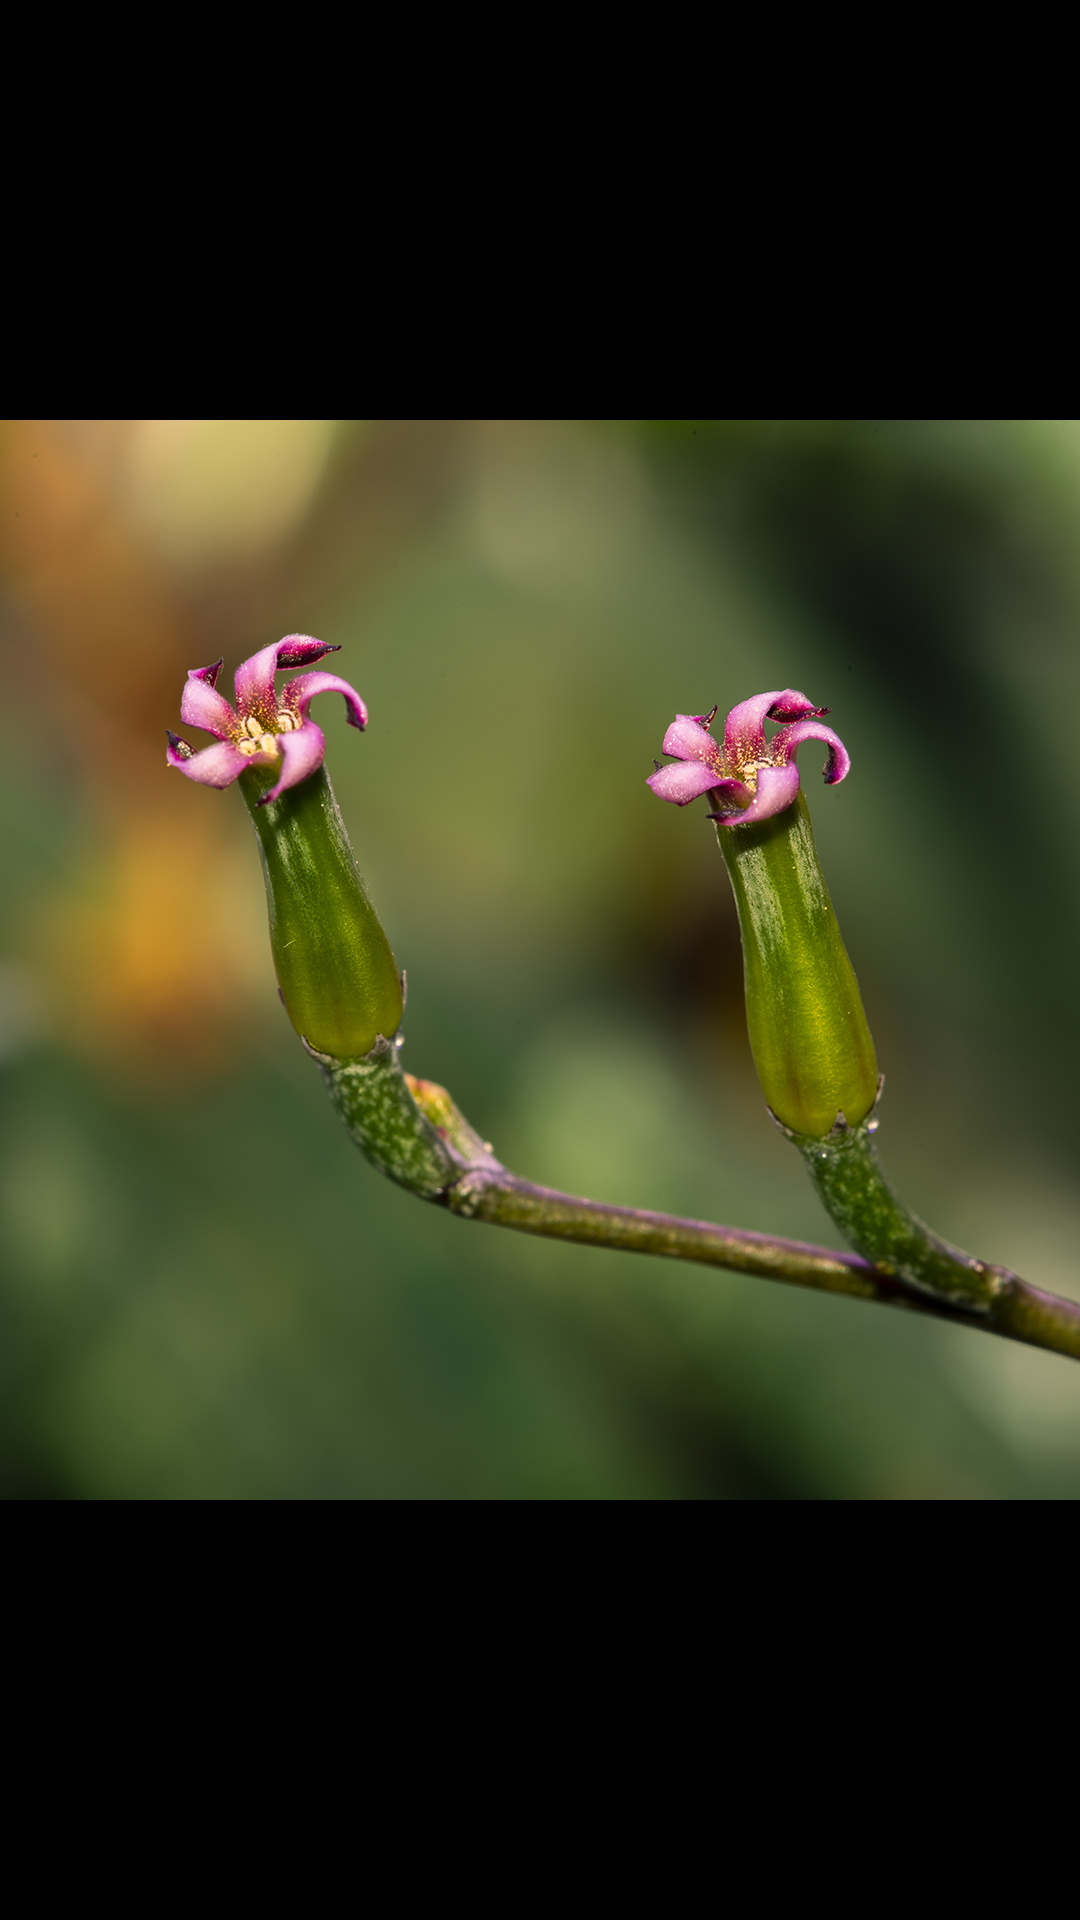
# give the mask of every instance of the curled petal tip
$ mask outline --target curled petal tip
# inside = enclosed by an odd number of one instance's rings
[[[771,742],[771,752],[790,763],[798,747],[807,741],[816,740],[828,745],[829,752],[824,772],[825,784],[837,784],[845,778],[850,769],[850,757],[843,743],[833,730],[812,720],[806,720],[781,729]]]
[[[345,699],[348,723],[362,731],[366,727],[368,716],[364,701],[352,686],[337,675],[321,672],[301,676],[287,685],[283,691],[283,700],[306,724],[311,700],[321,693],[340,692]]]
[[[214,664],[198,669],[188,671],[188,680],[197,680],[205,683],[214,688],[223,665],[223,657]]]

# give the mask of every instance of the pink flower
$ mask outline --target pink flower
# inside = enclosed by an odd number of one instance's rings
[[[311,663],[338,649],[305,635],[293,634],[242,662],[235,676],[236,709],[215,689],[222,662],[189,672],[181,703],[181,721],[216,735],[216,743],[197,752],[176,734],[168,732],[167,762],[196,782],[223,789],[251,765],[279,767],[279,777],[256,804],[265,805],[309,776],[323,763],[326,738],[309,716],[310,702],[319,693],[335,691],[344,695],[349,723],[363,730],[368,714],[360,695],[345,680],[326,672],[307,673],[286,684],[278,697],[273,680],[277,671]]]
[[[830,749],[824,773],[826,785],[844,780],[851,762],[841,740],[831,729],[817,724],[828,708],[816,709],[803,694],[790,689],[759,694],[735,706],[727,715],[722,746],[708,732],[718,709],[705,716],[678,715],[664,737],[663,752],[680,763],[658,769],[646,782],[659,798],[683,806],[705,792],[715,793],[721,809],[708,816],[730,826],[753,823],[779,813],[792,803],[801,784],[793,755],[805,740],[822,740]],[[787,722],[767,743],[764,731],[765,719]]]

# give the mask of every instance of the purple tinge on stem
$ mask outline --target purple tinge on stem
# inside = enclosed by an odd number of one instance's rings
[[[325,737],[309,715],[311,700],[322,692],[340,692],[345,699],[349,723],[362,731],[368,719],[365,704],[353,686],[332,673],[305,673],[283,687],[279,696],[275,688],[275,674],[283,669],[312,664],[337,648],[306,635],[292,634],[241,663],[235,677],[237,703],[235,709],[215,687],[222,663],[189,672],[181,702],[181,720],[216,736],[215,744],[197,752],[175,734],[168,732],[167,762],[192,780],[218,788],[226,787],[251,765],[277,767],[278,778],[257,804],[265,805],[312,774],[323,762]]]
[[[754,823],[781,812],[793,802],[801,784],[794,757],[798,747],[808,740],[822,740],[830,749],[825,771],[826,784],[836,784],[845,777],[851,764],[845,747],[833,730],[819,724],[828,709],[815,707],[802,693],[789,689],[762,693],[736,705],[727,715],[722,745],[709,733],[716,711],[709,715],[678,715],[664,736],[662,751],[677,763],[660,768],[646,782],[659,798],[681,806],[708,792],[718,801],[714,817],[731,826]],[[784,723],[768,742],[763,728],[766,719]]]

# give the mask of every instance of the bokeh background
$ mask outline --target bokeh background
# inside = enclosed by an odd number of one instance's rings
[[[410,983],[405,1064],[448,1086],[506,1163],[535,1178],[607,1198],[838,1243],[793,1154],[767,1121],[744,1036],[737,927],[703,803],[683,812],[655,803],[643,784],[670,717],[790,683],[829,707],[855,762],[846,785],[826,791],[802,755],[820,849],[888,1077],[881,1145],[887,1169],[939,1231],[1055,1290],[1080,1296],[1080,750],[1080,429],[1075,424],[138,422],[7,423],[0,437],[0,794],[0,1486],[10,1497],[741,1498],[1054,1498],[1080,1494],[1080,1368],[1065,1360],[901,1314],[673,1263],[552,1245],[451,1218],[380,1181],[353,1149],[276,1001],[256,846],[238,794],[194,789],[163,763],[186,669],[303,630],[342,645],[335,664],[368,699],[372,723],[362,740],[322,701],[330,769],[364,870]]]

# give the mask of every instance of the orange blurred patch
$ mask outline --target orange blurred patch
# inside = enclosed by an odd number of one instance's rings
[[[256,1008],[271,1006],[273,981],[266,936],[262,886],[253,845],[224,844],[216,824],[195,814],[181,821],[162,813],[123,824],[84,877],[77,891],[50,902],[43,916],[41,950],[63,1039],[82,1050],[129,1066],[154,1064],[188,1077],[231,1068],[249,1036]]]
[[[10,587],[31,619],[39,681],[36,696],[47,705],[49,731],[81,778],[94,851],[73,884],[41,902],[33,945],[47,987],[57,1038],[113,1063],[188,1078],[227,1069],[250,1026],[257,998],[269,1007],[273,991],[259,866],[238,796],[194,792],[165,767],[164,728],[176,724],[185,668],[198,662],[201,643],[166,572],[124,518],[108,482],[110,448],[121,450],[127,423],[21,423],[9,425],[0,450],[0,558]]]
[[[17,422],[7,428],[0,465],[0,562],[12,587],[36,622],[41,652],[56,677],[58,705],[64,710],[72,696],[106,710],[115,742],[130,728],[130,746],[136,749],[141,727],[157,717],[183,673],[190,641],[166,575],[124,521],[99,465],[81,460],[61,428],[48,423]]]

